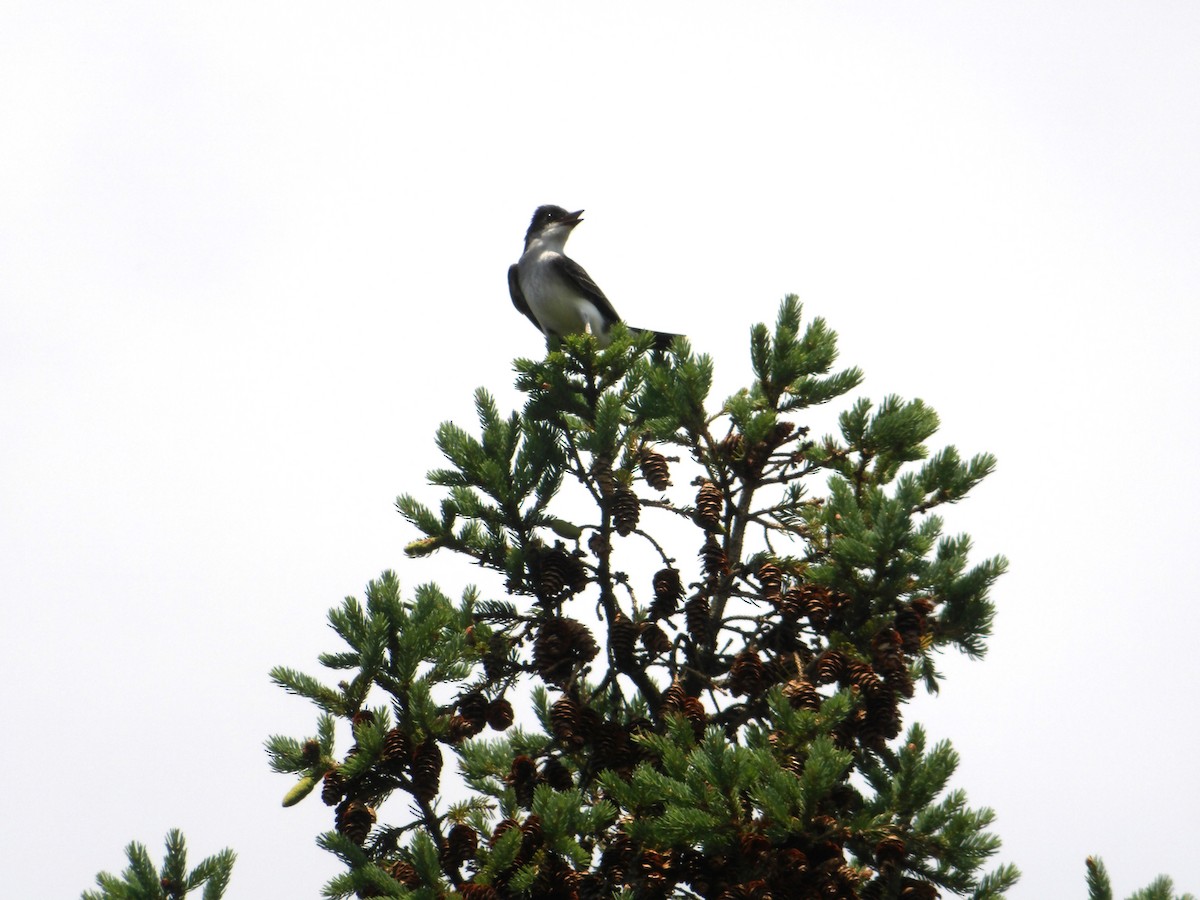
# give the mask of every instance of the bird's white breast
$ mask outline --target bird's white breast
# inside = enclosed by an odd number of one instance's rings
[[[561,260],[562,254],[535,241],[518,261],[518,277],[522,292],[531,311],[545,332],[557,334],[579,333],[588,331],[602,338],[606,332],[605,323],[594,303],[559,274],[556,264]]]

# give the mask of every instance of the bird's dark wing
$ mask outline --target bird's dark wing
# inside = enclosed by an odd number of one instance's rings
[[[618,322],[620,318],[610,302],[584,269],[577,263],[564,255],[560,255],[553,261],[560,275],[580,293],[590,299],[595,305],[608,325]]]
[[[543,330],[541,326],[532,313],[520,287],[517,263],[509,266],[508,275],[508,282],[512,301],[515,308],[530,319],[539,332]]]

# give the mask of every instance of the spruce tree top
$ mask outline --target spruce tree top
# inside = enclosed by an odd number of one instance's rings
[[[856,400],[841,414],[836,435],[810,434],[808,410],[846,395],[862,381],[858,369],[835,371],[836,337],[819,318],[802,327],[800,304],[788,296],[774,326],[751,329],[752,384],[709,410],[713,363],[678,338],[667,353],[652,352],[653,336],[617,328],[603,351],[588,335],[570,336],[543,360],[516,362],[525,408],[504,418],[486,390],[477,391],[478,433],[446,422],[436,436],[449,464],[428,477],[444,494],[436,511],[405,494],[396,505],[422,535],[407,547],[412,557],[448,550],[503,575],[504,593],[486,596],[469,589],[457,605],[430,584],[405,601],[391,572],[369,586],[365,606],[352,598],[329,615],[349,649],[322,656],[325,666],[350,673],[335,688],[287,668],[272,673],[282,687],[312,699],[322,710],[316,736],[268,742],[275,768],[302,776],[285,802],[297,802],[319,783],[335,827],[321,841],[347,862],[347,872],[327,885],[326,896],[603,897],[867,897],[1000,896],[1018,875],[1011,865],[981,874],[1000,842],[985,830],[993,815],[944,790],[958,760],[947,744],[927,748],[919,726],[901,739],[903,706],[919,683],[936,690],[935,654],[949,647],[982,656],[994,613],[987,592],[1006,565],[999,556],[971,566],[966,536],[944,536],[936,507],[959,500],[995,466],[989,454],[964,460],[953,447],[929,453],[938,418],[921,400]],[[466,788],[446,795],[443,774],[449,753]],[[350,749],[335,751],[336,721],[349,723]],[[410,804],[389,804],[384,824],[379,809],[398,790]]]

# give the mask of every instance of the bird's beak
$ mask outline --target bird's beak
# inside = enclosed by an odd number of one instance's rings
[[[582,221],[581,217],[584,211],[585,210],[580,210],[568,213],[564,220],[565,223],[572,227],[574,227]]]

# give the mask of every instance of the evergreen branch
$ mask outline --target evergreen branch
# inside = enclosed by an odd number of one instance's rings
[[[156,870],[144,845],[132,841],[125,850],[129,865],[120,877],[102,872],[95,877],[101,891],[83,891],[81,900],[180,900],[193,890],[204,887],[203,900],[221,900],[228,885],[236,855],[229,848],[205,859],[189,873],[187,869],[186,842],[181,831],[172,828],[166,836],[164,861],[161,870]]]
[[[1087,875],[1087,882],[1089,893],[1089,900],[1112,900],[1113,895],[1109,876],[1102,860],[1097,857],[1089,856],[1086,861]]]
[[[337,692],[325,686],[310,676],[286,667],[275,667],[270,672],[270,677],[273,682],[288,692],[311,700],[322,708],[340,715],[344,707],[342,696]]]

